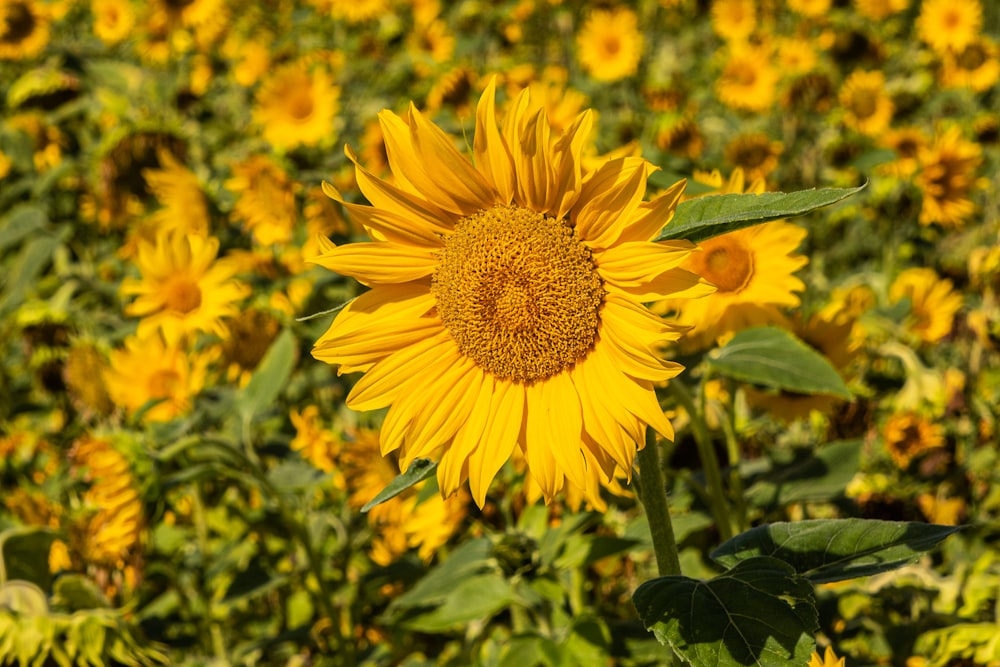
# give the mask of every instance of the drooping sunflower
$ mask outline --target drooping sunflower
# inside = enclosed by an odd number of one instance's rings
[[[807,232],[794,224],[779,220],[717,236],[699,244],[701,251],[688,256],[681,265],[717,287],[717,291],[704,299],[667,300],[653,306],[662,312],[674,311],[678,323],[690,327],[682,339],[682,346],[691,349],[705,349],[722,337],[749,327],[769,324],[790,325],[780,309],[799,306],[800,301],[797,292],[804,290],[804,283],[793,274],[807,264],[809,258],[796,252]],[[761,194],[764,188],[763,181],[757,180],[744,190],[744,178],[741,170],[737,170],[716,194],[748,192]]]
[[[936,137],[931,144],[918,152],[920,171],[915,180],[923,195],[919,221],[923,225],[937,223],[947,227],[960,227],[975,212],[975,206],[970,197],[974,188],[980,184],[975,174],[982,161],[982,149],[978,144],[962,139],[960,127],[952,126]]]
[[[635,74],[643,53],[643,36],[638,27],[638,18],[635,12],[625,7],[619,7],[612,9],[596,9],[590,13],[577,35],[577,54],[582,67],[597,81],[615,81]]]
[[[94,33],[106,44],[110,45],[119,43],[129,36],[136,24],[136,13],[130,0],[91,0],[91,9],[94,19]]]
[[[940,54],[949,50],[961,51],[979,35],[982,25],[982,7],[979,0],[923,0],[915,25],[918,37]]]
[[[8,59],[12,60],[32,58],[38,55],[49,42],[51,18],[43,4],[34,0],[1,0],[0,5],[0,60]]]
[[[975,38],[962,49],[955,51],[949,50],[943,56],[940,78],[942,85],[953,88],[965,87],[977,92],[983,92],[993,87],[1000,78],[1000,51],[995,41],[984,35]]]
[[[297,220],[297,211],[293,185],[284,169],[269,157],[256,155],[232,166],[233,176],[225,181],[224,187],[238,195],[232,214],[233,219],[243,223],[251,233],[255,242],[263,246],[286,243],[291,239],[293,228]]]
[[[951,332],[955,315],[962,307],[963,297],[961,292],[956,292],[951,281],[940,277],[932,268],[916,267],[902,271],[893,282],[889,289],[889,299],[894,303],[906,298],[910,301],[912,319],[908,328],[924,343],[937,343]]]
[[[255,105],[252,113],[254,122],[262,128],[264,138],[276,149],[287,150],[301,145],[312,146],[332,142],[336,135],[334,121],[339,110],[340,89],[332,81],[324,67],[318,66],[310,68],[307,63],[295,62],[276,68],[263,82],[255,95]]]
[[[329,269],[353,277],[371,288],[344,308],[314,347],[314,357],[339,366],[339,373],[364,372],[348,396],[347,406],[362,411],[390,406],[381,430],[382,453],[398,450],[404,470],[417,457],[437,457],[439,489],[448,497],[468,479],[475,501],[482,506],[490,482],[517,446],[547,500],[569,483],[593,498],[618,467],[628,473],[647,424],[668,438],[673,433],[656,400],[652,385],[679,374],[681,366],[658,358],[660,344],[678,339],[680,329],[652,315],[642,304],[664,298],[693,298],[712,291],[699,277],[678,267],[694,248],[688,242],[649,242],[669,219],[684,186],[679,183],[648,203],[642,201],[652,164],[634,156],[608,160],[591,173],[584,172],[582,155],[593,121],[592,111],[583,112],[563,135],[553,136],[543,111],[528,115],[528,92],[521,92],[498,128],[494,101],[495,81],[488,85],[477,105],[473,163],[455,148],[455,142],[412,105],[404,119],[386,110],[380,114],[393,181],[380,180],[355,161],[358,185],[372,206],[344,204],[348,213],[375,240],[328,248],[315,262]]]
[[[771,63],[772,56],[769,49],[757,46],[740,46],[731,50],[716,83],[716,92],[720,100],[730,108],[757,112],[766,110],[773,104],[779,75],[777,71]]]
[[[840,89],[839,98],[844,110],[844,123],[849,127],[865,135],[876,136],[882,133],[888,127],[894,112],[894,104],[885,91],[885,77],[882,72],[857,70],[851,74]]]
[[[124,296],[138,296],[124,308],[127,315],[141,317],[138,327],[139,336],[145,336],[159,329],[170,343],[178,340],[198,330],[225,336],[224,319],[239,313],[238,302],[248,295],[249,288],[234,278],[238,268],[235,263],[225,258],[217,259],[219,244],[218,238],[164,232],[152,243],[140,240],[136,260],[142,279],[129,277],[123,280],[120,291]]]

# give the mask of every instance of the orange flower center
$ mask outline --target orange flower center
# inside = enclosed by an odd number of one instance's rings
[[[497,378],[526,382],[545,379],[559,373],[584,357],[596,339],[604,294],[603,283],[592,258],[591,250],[579,240],[569,223],[517,206],[495,206],[459,220],[438,256],[439,264],[433,275],[431,291],[436,296],[439,315],[461,351]]]
[[[314,104],[311,95],[304,91],[300,91],[293,96],[289,103],[288,109],[291,116],[294,120],[301,121],[307,120],[312,115],[314,108]]]
[[[718,237],[702,244],[704,252],[692,254],[693,271],[715,285],[720,292],[739,292],[747,285],[753,274],[754,267],[753,258],[748,249],[736,240]]]
[[[176,276],[165,287],[165,296],[164,301],[167,309],[184,314],[190,313],[199,307],[202,301],[202,293],[198,283],[184,276]]]
[[[151,399],[170,398],[176,394],[181,386],[181,377],[176,371],[169,369],[165,369],[154,372],[149,378],[147,384],[148,393]]]

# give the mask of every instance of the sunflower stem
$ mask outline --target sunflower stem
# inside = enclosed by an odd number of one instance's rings
[[[647,428],[645,448],[638,450],[637,457],[641,478],[638,487],[639,497],[644,507],[652,538],[659,576],[680,575],[681,570],[669,508],[664,480],[660,466],[659,453],[655,435],[651,428]]]
[[[691,428],[699,453],[709,493],[709,506],[721,538],[723,542],[731,538],[734,533],[725,489],[723,485],[719,464],[703,414],[697,409],[687,388],[681,382],[669,382],[667,388],[678,403],[689,415]]]

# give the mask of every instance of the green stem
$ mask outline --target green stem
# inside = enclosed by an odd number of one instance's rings
[[[653,542],[659,576],[682,574],[668,505],[664,480],[660,467],[659,453],[655,435],[651,428],[647,428],[645,447],[637,452],[637,460],[641,477],[638,487],[639,497],[644,507]]]
[[[723,542],[733,537],[733,529],[725,489],[723,485],[719,464],[712,443],[710,435],[702,414],[698,411],[690,394],[681,382],[668,383],[668,390],[681,407],[688,413],[693,434],[702,464],[709,492],[710,509]]]
[[[197,541],[203,563],[207,562],[210,557],[208,528],[204,505],[200,488],[196,485],[191,486],[192,513]],[[211,594],[204,596],[205,613],[208,617],[209,628],[212,650],[217,661],[227,663],[227,653],[225,645],[225,640],[221,624],[215,617],[215,605]]]

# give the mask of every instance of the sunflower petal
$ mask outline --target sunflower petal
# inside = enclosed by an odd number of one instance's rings
[[[656,237],[671,220],[681,197],[686,186],[686,180],[680,180],[651,201],[640,204],[632,219],[622,230],[618,240],[622,242],[635,241],[648,241]]]
[[[407,380],[421,373],[427,365],[449,353],[457,354],[457,349],[448,334],[443,334],[424,340],[409,347],[401,349],[377,363],[358,380],[347,397],[346,402],[347,406],[354,410],[363,411],[381,408],[391,404],[400,396]]]
[[[510,150],[498,128],[495,109],[495,77],[493,77],[480,98],[476,113],[476,126],[474,138],[474,152],[477,168],[492,183],[499,194],[501,204],[510,204],[513,199],[515,186],[514,168]]]
[[[387,242],[363,242],[342,245],[329,252],[313,258],[312,262],[340,274],[351,276],[365,285],[409,282],[431,275],[438,264],[438,260],[430,249]]]
[[[658,243],[644,242],[628,242],[620,243],[594,254],[595,259],[602,277],[618,285],[640,285],[648,281],[649,277],[678,266],[685,261],[696,246],[688,241],[671,241]]]
[[[584,182],[579,199],[571,217],[580,237],[592,247],[605,248],[611,245],[621,232],[619,226],[623,218],[628,219],[641,201],[645,191],[647,178],[654,168],[649,162],[641,158],[627,157],[606,162]]]
[[[476,448],[481,445],[483,434],[491,415],[491,401],[495,390],[493,377],[484,373],[475,402],[468,418],[457,432],[451,443],[442,454],[437,470],[438,484],[443,496],[450,497],[469,476],[469,460]],[[482,501],[478,504],[482,508]]]
[[[496,391],[492,396],[489,408],[489,418],[481,439],[469,458],[469,474],[470,490],[477,505],[481,508],[485,501],[485,496],[491,482],[513,452],[521,432],[526,399],[523,387],[513,383],[500,381],[495,383]]]

